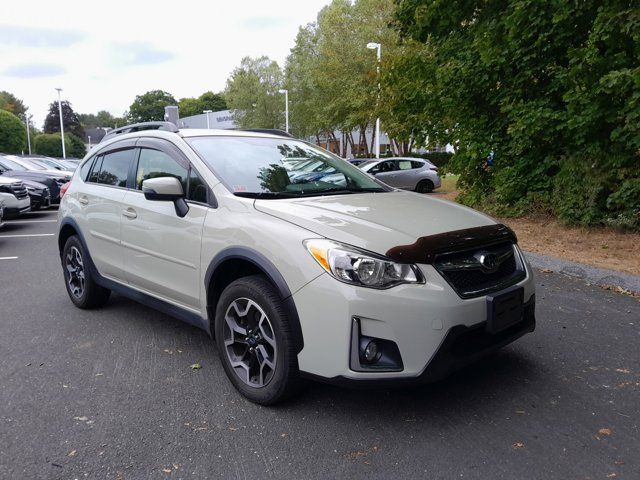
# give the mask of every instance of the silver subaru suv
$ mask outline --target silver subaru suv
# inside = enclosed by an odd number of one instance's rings
[[[166,122],[127,126],[113,131],[79,164],[60,204],[58,241],[64,280],[71,301],[81,309],[97,308],[106,303],[112,290],[200,327],[214,337],[220,359],[230,381],[248,400],[271,405],[294,392],[303,376],[339,383],[406,384],[432,382],[535,329],[533,276],[511,230],[480,213],[457,204],[390,187],[347,162],[318,147],[275,132],[180,130]]]

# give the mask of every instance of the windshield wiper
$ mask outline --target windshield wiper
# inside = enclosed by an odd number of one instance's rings
[[[387,191],[380,187],[360,188],[353,188],[346,187],[342,188],[330,189],[312,192],[317,195],[327,194],[346,194],[369,193],[383,192]]]
[[[235,196],[246,198],[264,199],[287,198],[296,198],[300,196],[300,195],[283,192],[234,192]]]

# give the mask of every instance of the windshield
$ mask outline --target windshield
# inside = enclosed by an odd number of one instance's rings
[[[6,168],[10,170],[21,171],[26,171],[27,169],[21,165],[7,158],[3,157],[4,158],[0,158],[0,163],[2,163],[5,167]]]
[[[345,194],[363,192],[383,192],[389,190],[356,167],[324,150],[306,143],[288,138],[232,137],[196,137],[185,139],[234,195],[261,198],[280,198],[305,196]]]
[[[35,168],[39,170],[47,170],[52,168],[53,167],[46,162],[41,160],[32,159],[28,159],[30,160],[23,159],[24,162],[31,165]]]
[[[368,162],[361,163],[359,166],[360,169],[366,172],[368,172],[372,168],[380,162],[372,161],[366,161]]]

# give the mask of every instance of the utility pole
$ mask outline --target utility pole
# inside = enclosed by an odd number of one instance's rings
[[[368,49],[377,49],[377,72],[378,84],[377,103],[377,107],[379,107],[380,98],[381,90],[381,74],[380,70],[381,60],[381,44],[379,43],[371,42],[366,45]],[[375,154],[377,159],[381,158],[380,157],[380,120],[379,115],[376,119],[375,136],[376,141],[375,144]]]
[[[61,93],[62,89],[60,88],[56,88],[54,89],[58,91],[58,104],[59,108],[60,128],[61,135],[62,149],[63,159],[66,159],[66,154],[64,138],[63,116],[62,112],[61,101]]]
[[[286,89],[281,89],[280,88],[279,93],[283,93],[285,96],[285,129],[288,134],[289,132],[289,107],[288,94],[288,90]]]
[[[28,147],[29,156],[30,154],[31,156],[32,152],[30,140],[30,121],[31,115],[28,114],[26,110],[25,111],[24,115],[25,119],[27,133]]]

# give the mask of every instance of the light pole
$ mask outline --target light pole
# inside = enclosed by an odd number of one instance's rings
[[[61,93],[62,89],[60,88],[55,88],[56,91],[57,89],[58,95],[58,103],[59,109],[60,127],[61,135],[62,149],[63,159],[66,159],[66,154],[64,138],[63,116],[62,112],[61,101]]]
[[[212,110],[205,110],[202,112],[206,114],[207,124],[207,129],[210,129],[210,119],[209,114],[212,113]]]
[[[280,89],[279,92],[280,93],[285,95],[285,129],[288,134],[289,132],[289,109],[288,94],[288,90],[286,89]]]
[[[378,85],[377,104],[377,108],[379,105],[381,88],[380,81],[381,48],[380,43],[371,42],[366,45],[368,49],[377,49],[377,71]],[[375,145],[375,149],[376,159],[380,158],[380,119],[378,116],[376,119],[375,137],[376,141]]]
[[[28,146],[28,150],[30,156],[32,153],[30,139],[30,114],[29,116],[26,110],[25,111],[24,115],[26,126],[27,134]]]
[[[87,135],[88,139],[88,147],[90,151],[91,148],[91,136],[89,135]]]

